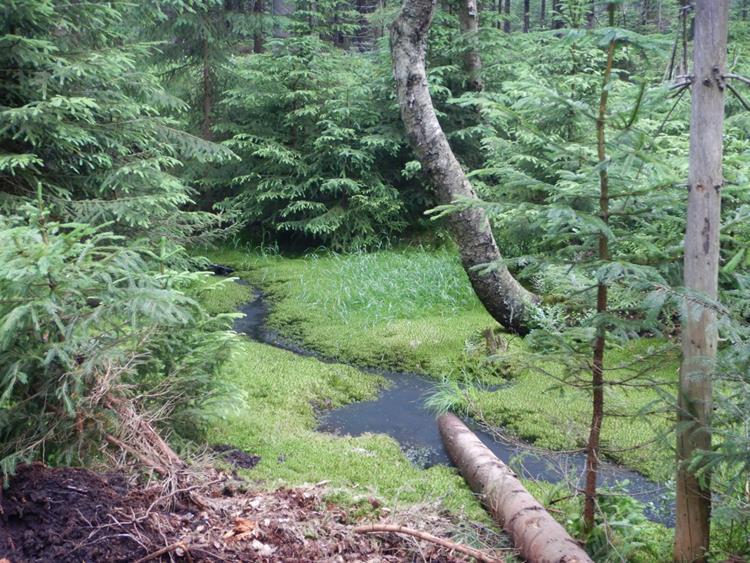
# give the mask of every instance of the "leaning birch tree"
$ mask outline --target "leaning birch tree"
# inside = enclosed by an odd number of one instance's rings
[[[391,26],[391,49],[393,69],[402,119],[410,142],[422,167],[437,190],[439,202],[444,205],[477,200],[476,195],[461,166],[453,153],[437,118],[429,91],[425,63],[426,38],[432,21],[435,7],[435,0],[405,0],[401,12]],[[522,334],[528,332],[530,305],[538,300],[514,278],[504,263],[485,211],[477,206],[468,205],[448,215],[449,227],[458,246],[462,264],[479,299],[490,314],[509,331]]]

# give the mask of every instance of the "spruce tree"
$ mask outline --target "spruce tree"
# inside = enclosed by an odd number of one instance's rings
[[[159,111],[184,105],[167,94],[143,64],[154,45],[129,42],[125,5],[36,0],[6,4],[0,30],[0,319],[0,463],[6,476],[19,460],[81,461],[98,450],[105,436],[122,438],[137,447],[148,439],[132,431],[141,414],[150,411],[194,429],[188,410],[212,395],[211,374],[222,357],[227,321],[210,317],[190,294],[205,283],[199,274],[175,271],[172,266],[186,266],[184,244],[211,235],[220,218],[211,214],[185,211],[193,191],[178,177],[182,157],[206,161],[229,157],[229,152],[179,130],[173,120],[161,116]]]
[[[181,210],[191,202],[192,190],[178,175],[183,157],[204,161],[229,158],[230,152],[181,131],[175,121],[159,114],[185,104],[169,95],[143,66],[154,45],[128,41],[124,7],[105,4],[74,4],[43,0],[19,3],[6,8],[1,40],[4,46],[0,55],[0,96],[4,100],[0,115],[0,206],[10,212],[25,201],[34,200],[39,190],[53,217],[100,224],[113,221],[118,231],[159,241],[162,237],[181,242],[207,231],[217,220],[213,215]]]

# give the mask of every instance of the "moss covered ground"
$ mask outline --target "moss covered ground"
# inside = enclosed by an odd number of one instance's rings
[[[461,387],[464,391],[451,399],[455,405],[543,446],[564,449],[580,446],[590,417],[586,392],[555,387],[554,380],[525,367],[513,374],[487,361],[486,330],[497,332],[497,326],[477,301],[457,260],[448,252],[414,249],[342,256],[320,255],[292,258],[230,250],[208,253],[213,261],[234,266],[237,275],[263,290],[273,305],[268,323],[282,334],[343,363],[425,373],[445,382],[468,381],[500,385],[492,392],[482,385]],[[488,522],[487,516],[460,476],[451,468],[438,466],[425,470],[417,468],[404,456],[395,440],[383,435],[337,436],[315,431],[317,411],[374,397],[386,380],[339,363],[327,363],[240,338],[220,375],[235,399],[214,408],[208,437],[211,443],[228,444],[261,456],[260,464],[246,475],[269,486],[327,481],[342,503],[360,504],[366,512],[370,504],[361,500],[373,495],[392,507],[421,502],[439,502],[443,508],[476,521]],[[603,436],[609,447],[625,448],[657,437],[660,423],[645,418],[608,420]],[[203,294],[204,305],[214,313],[229,312],[251,296],[251,288],[230,282]],[[628,561],[650,561],[669,544],[669,532],[661,527],[647,523],[632,528],[650,537],[648,548],[629,549]],[[581,513],[578,499],[558,501],[570,494],[557,486],[528,482],[529,488],[544,504],[552,500],[559,516]],[[636,456],[623,451],[621,459],[647,474],[659,476],[667,461],[639,450]],[[643,389],[625,394],[610,393],[609,402],[627,408],[644,406],[655,398],[654,393]],[[509,349],[523,352],[524,343],[519,339],[506,338]],[[666,362],[659,377],[672,378],[674,366]],[[635,349],[615,352],[624,355],[637,353]]]
[[[209,433],[211,443],[229,444],[260,456],[262,461],[247,475],[270,485],[293,485],[325,481],[344,496],[371,495],[384,500],[388,506],[426,502],[442,501],[443,506],[457,513],[465,513],[473,519],[486,521],[486,515],[460,477],[452,470],[441,465],[424,471],[411,464],[391,437],[380,435],[366,435],[358,437],[341,437],[315,431],[317,408],[334,408],[345,403],[373,398],[385,380],[339,364],[329,364],[249,341],[237,346],[222,373],[226,383],[233,385],[240,400],[215,412],[217,418]]]
[[[590,420],[590,399],[587,391],[557,383],[564,376],[562,366],[541,362],[533,367],[517,361],[491,362],[488,358],[487,333],[497,334],[498,326],[478,302],[455,255],[447,251],[432,251],[417,248],[345,255],[328,254],[291,258],[226,249],[210,255],[215,261],[236,266],[237,274],[264,290],[273,304],[269,325],[284,335],[297,340],[312,349],[343,362],[427,374],[439,380],[479,383],[458,396],[444,398],[452,405],[544,448],[573,449],[584,446]],[[662,481],[671,477],[672,461],[669,414],[641,416],[613,416],[606,419],[601,436],[611,458],[654,478]],[[607,388],[606,403],[610,413],[637,413],[652,409],[662,398],[653,387]],[[619,366],[660,343],[642,340],[608,352],[608,365]],[[649,378],[670,385],[677,377],[677,357],[664,356],[653,362]],[[522,339],[499,335],[509,357],[523,358],[526,347]],[[613,369],[608,376],[619,377],[618,371]],[[500,386],[490,391],[485,385]]]
[[[421,503],[437,503],[456,514],[463,514],[472,520],[489,523],[488,517],[460,476],[447,467],[438,466],[425,470],[417,468],[404,456],[397,442],[386,436],[373,434],[358,437],[336,436],[315,431],[318,411],[373,398],[387,382],[384,378],[341,364],[326,363],[245,339],[240,337],[233,348],[230,358],[221,371],[222,385],[229,390],[230,400],[213,407],[208,415],[210,421],[207,439],[212,444],[229,444],[261,457],[259,464],[246,475],[270,487],[326,481],[342,502],[350,504],[371,496],[379,498],[388,506]],[[209,280],[201,290],[203,306],[212,313],[230,313],[252,297],[251,287],[224,280]],[[240,276],[258,282],[246,272],[237,272]],[[230,263],[221,255],[216,262]],[[372,505],[365,501],[365,510]]]

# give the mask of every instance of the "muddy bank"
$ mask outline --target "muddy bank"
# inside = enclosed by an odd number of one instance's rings
[[[196,506],[172,501],[161,502],[165,494],[160,485],[146,488],[129,483],[118,473],[99,474],[84,469],[68,468],[53,469],[37,464],[21,467],[0,500],[0,558],[16,563],[29,562],[131,562],[151,556],[151,561],[256,561],[333,562],[369,560],[387,562],[422,560],[417,553],[423,553],[426,560],[438,563],[465,561],[443,548],[429,544],[416,547],[413,541],[393,535],[377,536],[354,534],[351,525],[361,523],[359,519],[342,508],[324,500],[325,489],[316,486],[282,489],[272,492],[244,492],[246,484],[222,473],[200,490],[206,506]],[[452,522],[434,512],[395,516],[398,523],[448,536],[456,529]],[[374,519],[378,519],[378,511],[373,508]]]
[[[416,464],[425,468],[437,464],[451,464],[438,433],[434,413],[425,407],[425,399],[434,390],[435,382],[417,374],[390,371],[373,368],[359,368],[384,377],[391,383],[375,400],[349,404],[325,413],[320,418],[319,430],[340,434],[359,435],[370,432],[387,434],[399,442],[405,454]],[[564,481],[575,486],[582,486],[585,467],[585,452],[557,452],[540,449],[516,439],[495,436],[473,425],[480,439],[499,457],[510,464],[520,476],[553,483]],[[668,526],[673,525],[673,503],[668,497],[667,487],[649,480],[636,472],[612,463],[603,463],[599,479],[599,486],[619,487],[646,505],[646,515],[652,520]],[[237,309],[246,316],[235,321],[235,330],[255,340],[308,357],[314,357],[326,363],[340,363],[284,338],[265,326],[270,307],[261,292],[256,291],[252,300]]]

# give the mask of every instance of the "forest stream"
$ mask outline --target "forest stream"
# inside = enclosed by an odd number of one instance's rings
[[[321,413],[318,430],[325,432],[358,436],[365,433],[382,433],[394,438],[400,445],[405,455],[414,463],[425,468],[438,464],[452,465],[438,433],[435,413],[425,406],[425,399],[434,390],[435,382],[419,374],[353,366],[365,372],[380,375],[388,380],[389,384],[375,400],[353,403]],[[478,436],[500,459],[509,464],[521,477],[555,483],[568,479],[582,488],[585,465],[585,452],[558,452],[539,448],[512,437],[503,438],[502,434],[493,435],[468,421]],[[646,505],[645,515],[651,520],[670,527],[674,525],[673,502],[664,496],[668,488],[645,478],[641,474],[613,463],[602,463],[598,485],[606,487],[618,486],[628,494]],[[255,290],[253,299],[237,309],[245,316],[235,320],[234,330],[256,341],[327,363],[341,363],[334,359],[325,357],[283,337],[266,326],[269,305],[261,291]]]

